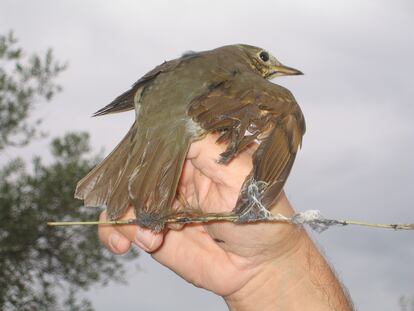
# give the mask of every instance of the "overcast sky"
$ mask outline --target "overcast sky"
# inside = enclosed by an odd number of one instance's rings
[[[52,46],[58,58],[68,61],[70,66],[60,80],[65,89],[52,103],[39,109],[38,115],[44,118],[43,129],[58,135],[70,130],[85,130],[90,132],[94,148],[98,151],[103,146],[108,153],[126,132],[134,118],[132,113],[91,119],[90,115],[125,90],[143,74],[162,61],[178,57],[183,51],[211,49],[225,44],[244,43],[260,46],[272,52],[285,64],[303,70],[305,76],[280,78],[273,81],[289,88],[303,109],[307,123],[307,131],[303,145],[285,190],[297,210],[319,209],[328,217],[360,219],[376,222],[413,222],[414,154],[414,1],[388,0],[238,1],[32,1],[1,0],[0,5],[0,29],[2,34],[12,28],[26,50],[42,51]],[[348,227],[331,229],[315,238],[351,294],[358,310],[397,310],[400,295],[414,295],[414,233]],[[127,286],[112,284],[105,288],[92,289],[88,294],[98,311],[121,310],[227,310],[221,299],[188,284],[144,254],[137,262],[141,271],[133,270]],[[47,141],[34,144],[24,152],[26,158],[45,153]]]

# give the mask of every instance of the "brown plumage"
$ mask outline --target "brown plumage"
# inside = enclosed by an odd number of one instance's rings
[[[190,143],[203,137],[207,132],[220,132],[219,141],[229,143],[226,151],[220,155],[219,161],[224,165],[253,141],[260,144],[253,156],[253,170],[244,183],[235,210],[246,221],[259,217],[276,201],[289,174],[305,130],[304,116],[292,95],[287,89],[267,81],[275,76],[301,74],[296,70],[282,65],[271,55],[262,49],[245,45],[231,45],[209,51],[187,54],[180,58],[162,64],[142,77],[126,92],[94,114],[101,115],[135,109],[136,120],[127,135],[107,158],[78,183],[75,196],[85,201],[85,205],[92,206],[106,205],[110,218],[119,219],[131,203],[134,207],[138,224],[156,230],[162,229],[166,218],[173,213],[172,206],[185,157]]]

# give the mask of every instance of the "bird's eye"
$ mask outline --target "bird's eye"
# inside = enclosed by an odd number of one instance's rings
[[[269,59],[269,54],[267,52],[263,51],[259,54],[259,58],[260,57],[262,61],[267,62]]]

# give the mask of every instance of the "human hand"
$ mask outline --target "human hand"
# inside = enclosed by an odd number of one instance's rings
[[[133,225],[111,226],[102,224],[99,228],[99,236],[102,243],[114,253],[119,254],[127,252],[133,242],[150,254],[153,258],[196,286],[204,288],[224,297],[230,306],[242,301],[241,305],[248,306],[244,300],[245,292],[249,293],[262,283],[269,280],[269,276],[274,277],[286,273],[282,268],[292,269],[291,257],[306,245],[311,248],[312,244],[303,230],[293,225],[284,223],[265,223],[237,224],[220,222],[222,223],[194,224],[185,225],[181,230],[168,230],[158,233]],[[245,150],[227,165],[218,164],[216,160],[225,149],[224,145],[216,144],[217,135],[209,135],[202,140],[193,143],[189,149],[180,180],[178,190],[190,205],[198,207],[204,212],[229,212],[234,208],[242,185],[252,166],[251,161],[255,146]],[[289,216],[293,214],[293,210],[283,192],[271,212]],[[131,207],[123,218],[127,219],[135,218]],[[262,302],[271,307],[261,292]],[[302,275],[297,275],[290,280],[304,279]],[[100,220],[106,220],[106,213],[102,212]],[[259,302],[253,302],[256,309]],[[280,290],[279,295],[285,291]]]

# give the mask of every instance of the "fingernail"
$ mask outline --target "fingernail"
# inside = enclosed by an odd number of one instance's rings
[[[150,230],[140,228],[139,226],[138,228],[137,235],[135,241],[137,245],[145,251],[149,252],[153,244],[155,238],[154,234],[152,234]]]
[[[116,251],[118,251],[118,243],[120,239],[120,236],[119,235],[114,233],[109,236],[109,244],[112,249]]]

